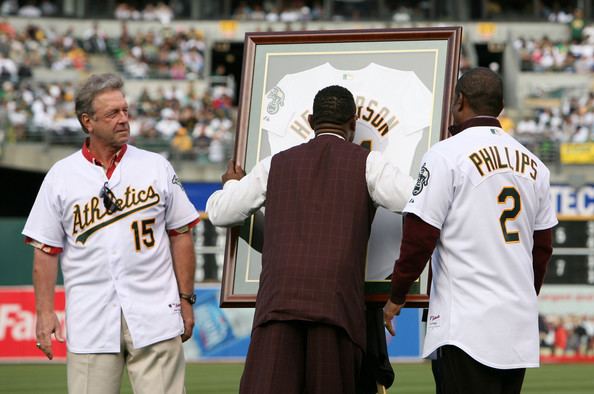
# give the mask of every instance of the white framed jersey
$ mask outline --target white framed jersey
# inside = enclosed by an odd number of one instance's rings
[[[432,272],[431,297],[423,355],[426,357],[439,347],[446,344],[457,346],[479,362],[490,367],[502,369],[537,367],[539,362],[538,312],[532,261],[533,231],[549,229],[556,225],[557,221],[550,193],[550,172],[538,158],[500,128],[483,126],[469,128],[450,138],[436,144],[425,154],[413,194],[404,211],[413,213],[429,224],[442,231],[432,258]]]
[[[268,139],[271,155],[314,138],[313,130],[309,127],[307,119],[312,110],[313,99],[317,92],[326,86],[339,85],[350,90],[355,99],[358,118],[354,142],[375,151],[380,151],[390,161],[406,173],[411,172],[415,154],[425,129],[430,126],[433,96],[429,90],[413,71],[403,71],[372,63],[359,70],[340,70],[327,63],[297,73],[285,75],[275,86],[266,93],[262,110],[261,128]],[[401,234],[401,216],[379,207],[375,215],[368,247],[367,280],[383,280],[392,272],[394,262],[399,254]]]

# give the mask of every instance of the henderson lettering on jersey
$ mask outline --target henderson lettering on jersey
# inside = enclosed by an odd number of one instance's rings
[[[384,106],[379,109],[378,101],[371,99],[367,99],[363,96],[357,96],[356,99],[357,112],[358,118],[371,124],[378,132],[381,136],[385,136],[391,130],[398,125],[399,121],[398,117],[394,115],[390,116],[390,110]]]
[[[73,236],[84,230],[76,239],[76,242],[81,242],[83,245],[91,235],[101,229],[134,213],[153,206],[160,202],[160,198],[159,194],[155,192],[152,186],[148,186],[145,190],[137,190],[129,186],[127,186],[123,199],[117,198],[118,205],[123,209],[117,210],[110,214],[102,205],[98,197],[94,197],[81,208],[81,204],[75,204],[73,210],[73,228],[72,232]],[[101,220],[107,216],[114,216],[110,219],[93,226],[95,222]],[[129,210],[125,209],[133,208]]]
[[[356,102],[358,119],[369,124],[377,131],[380,136],[384,136],[400,123],[398,117],[394,115],[390,116],[390,110],[384,106],[380,108],[378,101],[371,99],[367,100],[364,96],[356,96]],[[304,110],[299,117],[291,122],[290,129],[305,140],[309,137],[312,131],[308,122],[309,110]]]
[[[479,149],[468,156],[481,176],[483,176],[494,171],[502,169],[509,169],[518,173],[525,174],[529,169],[529,176],[536,181],[537,173],[537,162],[527,154],[516,149],[511,150],[505,147],[504,152],[500,152],[497,146],[490,146]]]
[[[302,138],[306,140],[312,131],[309,126],[308,119],[309,111],[305,109],[301,114],[299,118],[295,120],[290,124],[290,128]]]

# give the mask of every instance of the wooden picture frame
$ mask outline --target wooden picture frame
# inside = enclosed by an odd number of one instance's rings
[[[313,133],[303,118],[308,114],[302,108],[311,108],[315,93],[324,87],[336,84],[350,89],[357,102],[360,123],[366,121],[369,129],[376,132],[376,137],[359,141],[363,146],[369,143],[370,149],[379,150],[416,179],[422,156],[432,144],[446,137],[450,118],[449,112],[454,86],[457,81],[462,27],[431,27],[425,28],[257,33],[246,33],[234,160],[248,172],[263,158],[311,138]],[[240,228],[229,229],[227,233],[221,300],[221,307],[254,307],[256,298],[261,257],[256,245],[258,236],[256,220],[253,216]],[[366,268],[366,302],[386,302],[391,285],[384,275],[391,273],[400,240],[401,216],[393,213],[376,213],[377,231],[373,229],[368,248],[368,264]],[[429,299],[430,272],[428,267],[407,296],[406,307],[427,307]],[[355,142],[360,131],[358,123]]]

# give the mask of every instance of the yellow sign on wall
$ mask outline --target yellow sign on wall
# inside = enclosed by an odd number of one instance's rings
[[[560,159],[562,164],[594,164],[594,143],[562,143],[560,151]]]
[[[489,22],[485,22],[483,23],[478,23],[477,26],[477,31],[479,35],[482,39],[487,40],[491,39],[495,34],[497,29],[497,25],[494,23]]]

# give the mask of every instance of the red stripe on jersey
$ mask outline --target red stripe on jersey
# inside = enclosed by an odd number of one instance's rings
[[[29,237],[25,237],[24,241],[25,243],[43,251],[44,252],[50,255],[56,255],[60,254],[63,250],[63,248],[50,246],[42,243],[33,239]]]
[[[188,224],[177,229],[168,230],[169,237],[170,236],[177,236],[185,233],[189,231],[190,229],[194,227],[199,223],[201,219],[197,218],[192,222]]]

